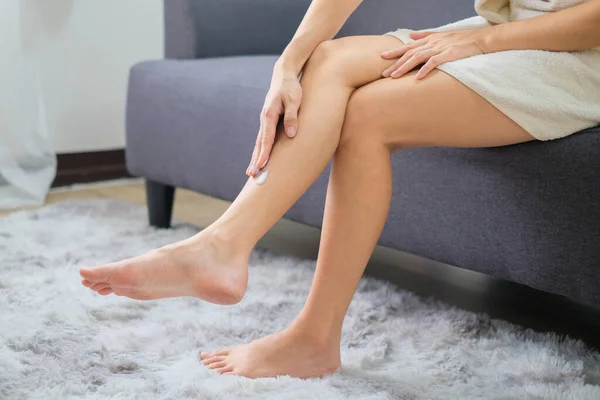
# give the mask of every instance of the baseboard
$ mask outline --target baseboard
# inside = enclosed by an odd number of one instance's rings
[[[131,177],[126,167],[125,156],[125,149],[118,149],[116,150],[100,151],[76,153],[60,154],[57,155],[57,174],[52,184],[52,187],[57,187],[80,183],[87,183],[105,180]]]

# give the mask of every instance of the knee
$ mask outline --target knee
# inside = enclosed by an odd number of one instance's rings
[[[343,73],[342,66],[346,58],[347,48],[339,38],[322,42],[317,46],[309,58],[303,70],[303,75],[316,73],[323,74],[330,76],[338,76]]]
[[[386,146],[391,152],[407,148],[414,147],[414,143],[418,142],[419,130],[419,123],[416,119],[410,98],[413,92],[410,88],[393,88],[398,90],[392,95],[384,85],[365,85],[353,92],[348,102],[340,140],[340,146],[352,146],[358,148],[363,148],[370,145]]]
[[[356,90],[350,97],[347,106],[339,144],[341,146],[355,146],[361,149],[368,142],[372,143],[376,142],[383,143],[382,130],[384,128],[380,118],[380,110],[378,109],[376,99],[360,90]]]

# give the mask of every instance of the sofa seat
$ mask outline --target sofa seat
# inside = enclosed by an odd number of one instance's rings
[[[590,303],[600,303],[600,126],[564,139],[550,142],[535,142],[498,148],[476,149],[434,148],[408,150],[393,154],[394,185],[392,206],[380,244],[449,264],[477,271]],[[233,200],[246,182],[245,171],[250,159],[259,125],[259,117],[277,56],[257,55],[185,60],[144,61],[131,69],[127,115],[127,164],[132,173],[160,183],[190,189],[225,200]],[[290,219],[320,228],[329,167],[285,216]]]

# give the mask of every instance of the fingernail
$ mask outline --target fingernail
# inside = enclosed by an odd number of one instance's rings
[[[392,73],[391,76],[392,77],[396,78],[396,77],[400,76],[400,72],[398,71],[396,71]]]
[[[380,54],[383,56],[387,56],[391,55],[391,52],[389,51],[387,51]]]
[[[258,169],[254,166],[251,166],[250,169],[250,174],[253,175],[257,173],[258,173]]]
[[[389,75],[389,70],[384,70],[382,73],[382,74],[384,77],[388,77]]]
[[[286,129],[287,134],[292,137],[295,135],[296,131],[295,127],[291,126]]]

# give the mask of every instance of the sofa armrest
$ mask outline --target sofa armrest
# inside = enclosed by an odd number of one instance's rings
[[[165,16],[165,53],[167,58],[193,58],[264,54],[280,54],[293,36],[312,0],[164,0]],[[454,0],[441,5],[438,0],[364,0],[347,22],[337,36],[362,35],[378,35],[401,27],[419,29],[445,24],[474,15],[473,0]]]
[[[197,39],[194,19],[190,11],[190,1],[186,0],[164,0],[164,41],[165,58],[196,58],[196,45]]]
[[[310,3],[310,0],[164,0],[165,24],[165,54],[167,58],[195,58],[261,54],[280,54],[291,39],[302,19]]]

